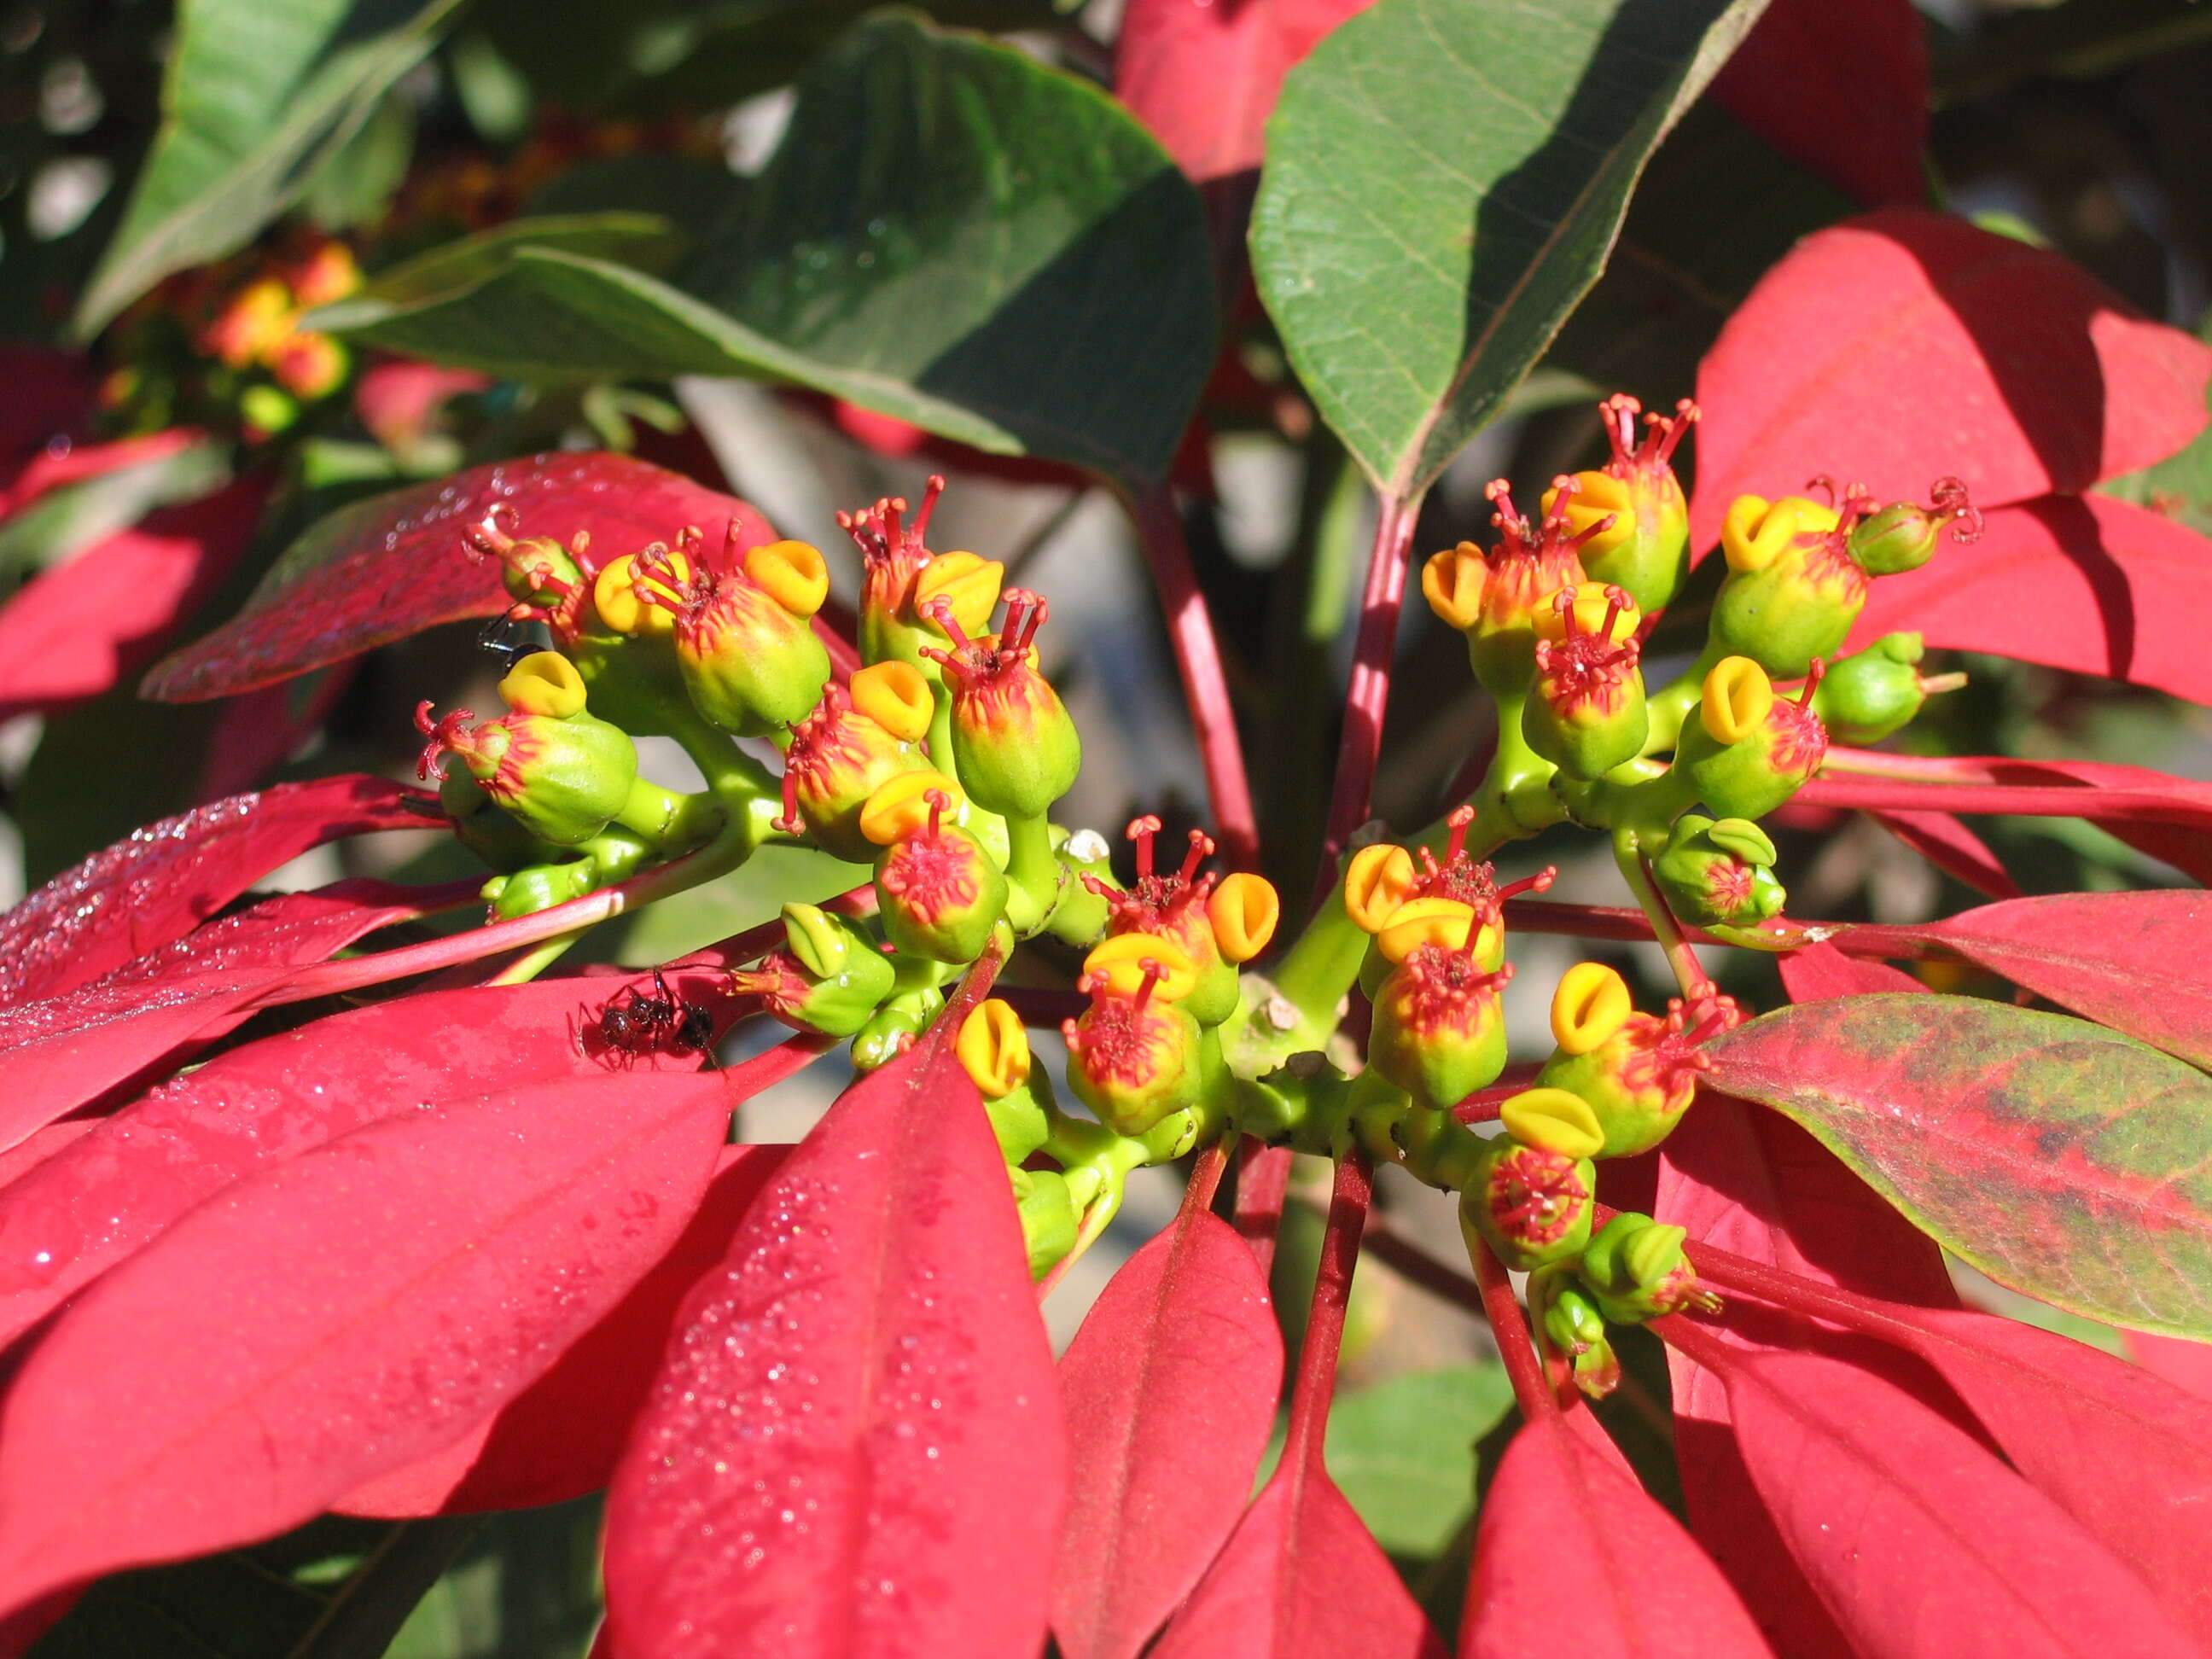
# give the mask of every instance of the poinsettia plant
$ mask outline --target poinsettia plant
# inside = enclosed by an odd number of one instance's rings
[[[844,4],[659,11],[185,0],[168,44],[158,131],[126,131],[128,186],[37,258],[74,286],[68,343],[21,346],[0,544],[35,570],[0,608],[0,706],[39,725],[9,804],[39,886],[0,918],[0,1641],[10,1653],[1030,1655],[1713,1655],[2212,1654],[2212,786],[2136,763],[2211,694],[2206,344],[2131,304],[2020,222],[1966,214],[1929,165],[1929,54],[1903,1],[1133,0],[1109,21],[1005,0],[868,14]],[[1377,1271],[1484,1323],[1481,1361],[1357,1389]],[[1300,483],[1263,572],[1224,556],[1237,442],[1293,459]],[[1054,545],[1092,495],[1117,506],[1149,581],[1121,588]],[[1156,626],[1189,727],[1164,737],[1121,650]],[[795,1145],[753,1138],[761,1101],[811,1079],[835,1099]],[[2152,50],[2074,0],[2053,55]],[[465,1630],[479,1565],[507,1608],[489,1641]],[[1103,1277],[1057,1358],[1046,1318]],[[2059,737],[2128,730],[2124,761]],[[1397,1474],[1352,1478],[1363,1434]]]

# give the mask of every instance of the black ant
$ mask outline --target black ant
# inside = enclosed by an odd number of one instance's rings
[[[708,1052],[714,1038],[714,1021],[708,1009],[690,1001],[668,984],[661,969],[653,971],[653,993],[649,995],[634,983],[610,1000],[586,1033],[601,1052],[619,1052],[632,1060],[658,1047],[681,1054]]]
[[[498,659],[501,675],[510,672],[519,660],[540,648],[535,641],[526,623],[502,613],[489,619],[476,635],[477,647]]]

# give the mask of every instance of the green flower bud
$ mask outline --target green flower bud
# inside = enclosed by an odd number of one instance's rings
[[[1160,963],[1146,962],[1133,991],[1117,988],[1118,973],[1102,969],[1087,972],[1078,985],[1092,997],[1091,1007],[1079,1018],[1063,1022],[1062,1031],[1069,1050],[1068,1081],[1077,1094],[1105,1125],[1123,1136],[1141,1137],[1167,1117],[1198,1103],[1206,1079],[1202,1038],[1199,1025],[1176,1002],[1168,1000]]]
[[[1539,1073],[1537,1087],[1565,1090],[1588,1103],[1596,1117],[1605,1141],[1595,1155],[1603,1158],[1629,1156],[1649,1150],[1662,1141],[1693,1099],[1696,1077],[1711,1064],[1702,1045],[1740,1022],[1741,1015],[1732,999],[1711,993],[1686,1008],[1680,1000],[1671,1000],[1665,1018],[1631,1011],[1615,1024],[1610,1014],[1601,1023],[1575,1030],[1573,1050],[1563,1045]]]
[[[979,957],[1003,916],[1008,893],[1006,878],[974,836],[949,823],[933,810],[930,819],[884,848],[877,859],[874,877],[882,921],[887,936],[901,953],[944,963],[967,963]]]
[[[1195,977],[1192,987],[1176,998],[1182,1010],[1206,1028],[1220,1024],[1235,1012],[1242,999],[1237,965],[1222,956],[1209,904],[1218,878],[1198,874],[1200,865],[1216,850],[1212,839],[1199,830],[1189,831],[1188,852],[1179,871],[1162,874],[1156,868],[1156,838],[1163,827],[1158,817],[1147,814],[1130,821],[1126,832],[1136,848],[1136,880],[1125,890],[1093,877],[1085,878],[1087,890],[1107,906],[1106,935],[1110,939],[1138,934],[1169,939],[1181,950]]]
[[[498,807],[490,796],[465,769],[447,770],[440,781],[438,793],[441,805],[453,825],[457,838],[489,867],[499,872],[515,872],[557,860],[558,850],[531,836],[516,820]]]
[[[899,1055],[934,1020],[945,1005],[940,989],[921,987],[896,994],[883,1004],[854,1036],[850,1053],[855,1067],[863,1072],[872,1071]]]
[[[1957,523],[1954,538],[1966,543],[1978,538],[1981,532],[1981,514],[1970,503],[1966,485],[1954,476],[1938,479],[1929,489],[1933,505],[1924,507],[1905,501],[1875,509],[1850,529],[1848,540],[1851,554],[1869,573],[1877,576],[1917,569],[1934,556],[1944,526]],[[1852,507],[1872,506],[1855,501]]]
[[[1009,1170],[1033,1281],[1040,1280],[1073,1249],[1079,1231],[1081,1218],[1064,1175],[1049,1171],[1032,1171],[1012,1166]]]
[[[1714,605],[1709,635],[1712,650],[1751,659],[1778,677],[1792,678],[1804,673],[1814,659],[1832,656],[1839,649],[1865,603],[1869,577],[1850,552],[1836,509],[1796,496],[1771,502],[1747,495],[1735,501],[1723,523],[1722,544],[1729,569]]]
[[[1483,1238],[1510,1269],[1526,1271],[1577,1257],[1589,1240],[1594,1212],[1595,1164],[1589,1161],[1501,1139],[1492,1142],[1473,1182],[1462,1192],[1462,1226]]]
[[[1620,1323],[1635,1323],[1694,1305],[1712,1311],[1719,1307],[1719,1299],[1700,1283],[1685,1257],[1686,1231],[1640,1214],[1625,1213],[1616,1216],[1591,1241],[1577,1273],[1606,1319]]]
[[[991,997],[976,1005],[956,1036],[955,1054],[981,1093],[1003,1158],[1009,1165],[1018,1165],[1048,1140],[1054,1103],[1048,1074],[1035,1068],[1025,1029],[1016,1010],[1002,1000]]]
[[[917,672],[903,663],[889,663],[860,671],[851,694],[833,680],[824,686],[819,706],[793,729],[783,774],[784,812],[777,826],[790,831],[803,826],[826,852],[852,862],[872,862],[878,850],[860,829],[860,811],[878,788],[900,772],[923,770],[928,763],[915,742],[889,731],[871,714],[855,705],[855,696],[867,696],[873,703],[884,676],[902,676],[927,702],[931,694]]]
[[[707,555],[695,530],[680,537],[675,550],[657,543],[634,556],[633,590],[641,602],[671,612],[678,669],[693,705],[703,718],[729,732],[757,736],[798,723],[817,707],[832,671],[827,651],[809,622],[828,595],[827,569],[818,551],[803,542],[781,541],[740,550],[740,522],[733,517],[719,556]]]
[[[1782,909],[1787,895],[1771,871],[1777,854],[1771,841],[1758,825],[1741,817],[1716,820],[1692,812],[1676,821],[1664,852],[1652,862],[1653,873],[1674,915],[1701,927],[1718,924],[1747,925],[1773,916]]]
[[[1862,651],[1829,665],[1815,692],[1813,706],[1832,739],[1855,745],[1868,745],[1886,738],[1917,716],[1931,690],[1942,690],[1960,682],[1954,679],[1924,680],[1917,669],[1923,655],[1923,636],[1917,633],[1893,633],[1882,637]]]
[[[951,693],[951,743],[953,764],[964,788],[982,807],[1010,817],[1040,817],[1072,787],[1080,767],[1081,746],[1078,731],[1058,695],[1030,662],[1036,633],[1049,615],[1046,600],[1025,589],[1006,591],[1007,623],[1001,635],[975,640],[963,629],[949,599],[929,600],[925,612],[955,643],[951,651],[926,647],[921,654],[940,665]]]
[[[1593,781],[1641,753],[1649,729],[1636,630],[1640,617],[1623,588],[1569,587],[1559,590],[1550,618],[1540,618],[1540,637],[1534,647],[1534,677],[1522,711],[1522,734],[1531,748],[1573,781]]]
[[[597,874],[591,859],[580,859],[570,862],[533,866],[492,878],[481,891],[497,920],[510,920],[538,913],[586,895],[597,886]]]
[[[795,1027],[842,1038],[862,1030],[893,990],[896,969],[873,941],[851,923],[811,905],[792,903],[783,907],[787,947],[763,958],[756,969],[732,971],[732,989],[758,995],[767,1011]]]
[[[629,802],[636,777],[636,752],[629,734],[586,712],[583,685],[572,664],[555,652],[526,656],[501,684],[511,713],[471,727],[471,711],[460,710],[434,722],[428,700],[418,706],[415,722],[427,741],[418,763],[418,776],[441,774],[444,754],[458,753],[482,789],[531,836],[556,846],[574,846],[599,835]]]
[[[1383,983],[1376,997],[1368,1050],[1369,1064],[1423,1106],[1448,1110],[1472,1093],[1494,1081],[1504,1067],[1507,1049],[1500,996],[1513,971],[1509,965],[1486,973],[1470,949],[1425,945],[1416,947]]]
[[[591,586],[580,562],[590,544],[586,534],[576,535],[574,551],[549,538],[514,538],[501,526],[502,518],[513,518],[513,509],[503,503],[494,507],[481,523],[465,532],[464,546],[472,559],[494,558],[500,564],[502,586],[515,604],[508,616],[518,621],[535,614],[546,622],[557,642],[565,648],[574,644],[584,622]]]
[[[1620,1385],[1620,1368],[1598,1309],[1569,1276],[1571,1270],[1563,1264],[1543,1269],[1530,1277],[1531,1309],[1542,1305],[1541,1326],[1548,1343],[1568,1358],[1577,1389],[1591,1399],[1604,1399]]]
[[[1764,669],[1747,657],[1736,656],[1720,661],[1706,677],[1698,717],[1684,723],[1673,766],[1692,786],[1698,798],[1721,817],[1755,820],[1782,805],[1819,769],[1826,751],[1826,736],[1809,704],[1821,676],[1817,664],[1795,702],[1778,697]]]

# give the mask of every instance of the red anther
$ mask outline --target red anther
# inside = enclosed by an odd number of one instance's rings
[[[1138,877],[1140,881],[1152,878],[1154,874],[1153,838],[1163,830],[1162,821],[1155,815],[1146,814],[1132,820],[1127,827],[1126,836],[1136,844],[1136,864]]]
[[[1497,510],[1493,514],[1492,522],[1503,534],[1509,548],[1516,547],[1526,536],[1526,520],[1515,507],[1511,498],[1509,481],[1498,477],[1486,486],[1484,493]]]
[[[956,650],[963,652],[975,649],[975,643],[963,631],[955,617],[950,600],[939,595],[927,602],[922,608],[922,614],[945,631],[954,642]],[[950,654],[932,647],[923,647],[925,653],[948,666],[952,665]]]
[[[1141,958],[1139,964],[1142,978],[1132,1005],[1140,1011],[1147,1005],[1158,984],[1166,975],[1164,965],[1154,957]]]
[[[1547,866],[1544,870],[1532,876],[1510,884],[1499,890],[1496,896],[1497,902],[1502,904],[1506,900],[1527,893],[1540,893],[1547,890],[1556,879],[1558,873],[1556,866]]]
[[[1608,606],[1601,636],[1608,641],[1613,638],[1615,626],[1622,613],[1631,604],[1630,597],[1624,588],[1615,585],[1607,587]]]
[[[1455,862],[1464,856],[1467,833],[1476,815],[1472,805],[1463,804],[1452,811],[1446,819],[1449,834],[1445,857],[1447,862]]]
[[[1016,659],[1028,653],[1038,630],[1048,618],[1048,605],[1043,596],[1025,589],[1010,589],[1003,595],[1007,608],[1007,622],[1001,635],[1000,652]]]
[[[1579,491],[1579,481],[1572,475],[1562,474],[1554,477],[1551,483],[1554,492],[1552,507],[1546,517],[1545,528],[1547,532],[1555,533],[1557,529],[1564,529],[1568,520],[1568,514],[1574,495]]]
[[[926,793],[924,799],[929,808],[928,833],[933,840],[940,835],[942,817],[951,808],[951,799],[945,791],[933,788]]]
[[[1575,634],[1578,618],[1574,606],[1578,590],[1571,584],[1559,589],[1553,595],[1552,606],[1561,619],[1565,633],[1570,637]]]
[[[1626,468],[1636,449],[1636,417],[1643,410],[1639,400],[1627,393],[1614,393],[1601,404],[1601,415],[1606,423],[1608,440],[1615,463]]]
[[[1188,885],[1195,878],[1199,866],[1216,850],[1215,842],[1203,831],[1194,829],[1188,832],[1189,848],[1177,878],[1180,883]]]
[[[909,532],[915,542],[920,543],[925,539],[927,530],[935,506],[945,489],[946,480],[942,475],[931,475],[926,480],[924,495]],[[906,504],[902,500],[898,504],[902,511]]]
[[[1802,710],[1809,709],[1812,699],[1827,667],[1824,659],[1814,658],[1808,665],[1808,672],[1796,702],[1796,707]]]

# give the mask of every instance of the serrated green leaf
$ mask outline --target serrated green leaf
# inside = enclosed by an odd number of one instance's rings
[[[1250,233],[1255,277],[1294,363],[1322,413],[1386,495],[1415,498],[1498,410],[1602,270],[1645,159],[1756,18],[1765,0],[1560,0],[1537,11],[1517,0],[1382,0],[1330,34],[1289,77],[1267,132],[1267,155]]]
[[[1803,1125],[1923,1231],[1998,1282],[2085,1317],[2167,1334],[2212,1338],[2212,1080],[2185,1062],[2082,1020],[1967,997],[1893,994],[1796,1005],[1759,1018],[1711,1046],[1713,1087],[1774,1107]]]
[[[184,0],[163,90],[164,120],[121,222],[78,307],[75,327],[88,337],[162,276],[238,249],[311,185],[320,167],[341,152],[374,112],[386,90],[430,50],[459,0]]]
[[[670,282],[596,258],[526,248],[491,272],[348,329],[356,337],[435,360],[523,376],[658,377],[684,374],[777,379],[808,386],[995,453],[1044,454],[1133,481],[1163,475],[1211,363],[1213,312],[1204,213],[1196,194],[1152,138],[1102,92],[1012,50],[892,13],[862,24],[816,63],[802,82],[791,129],[776,158]]]

